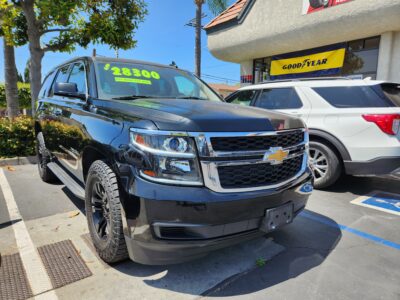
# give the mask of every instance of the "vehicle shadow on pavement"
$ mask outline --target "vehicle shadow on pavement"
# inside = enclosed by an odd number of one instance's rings
[[[297,276],[321,264],[336,246],[341,238],[341,231],[334,221],[326,217],[306,210],[306,214],[325,219],[330,226],[313,220],[302,215],[298,216],[292,224],[281,230],[268,235],[264,238],[244,243],[211,253],[207,257],[186,263],[168,266],[146,266],[128,261],[112,266],[117,270],[128,275],[142,278],[144,283],[155,288],[186,294],[202,296],[232,296],[249,294],[269,287]],[[256,261],[260,259],[265,260],[265,266],[257,266]],[[252,273],[260,273],[253,279]],[[235,283],[241,281],[240,285]]]
[[[332,186],[328,188],[323,190],[324,191],[336,193],[345,193],[349,192],[356,195],[364,195],[370,192],[375,190],[379,190],[394,193],[400,193],[400,180],[390,177],[363,177],[347,176],[343,176],[337,183]]]
[[[80,199],[76,196],[65,186],[62,189],[62,190],[71,201],[82,214],[86,216],[85,209],[85,202],[81,199]]]

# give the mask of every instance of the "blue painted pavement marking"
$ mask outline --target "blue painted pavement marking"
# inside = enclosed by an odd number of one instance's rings
[[[300,216],[304,217],[331,227],[338,228],[342,230],[346,231],[372,241],[378,244],[381,244],[395,249],[400,250],[400,244],[387,240],[371,234],[369,234],[347,226],[339,224],[325,217],[321,217],[314,214],[310,212],[304,211],[300,213]]]
[[[394,195],[387,194],[383,193],[379,193],[361,202],[364,204],[386,209],[391,210],[396,212],[400,212],[400,199],[395,197]]]

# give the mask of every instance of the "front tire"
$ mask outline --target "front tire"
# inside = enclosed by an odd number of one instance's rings
[[[310,163],[311,163],[314,175],[314,184],[315,188],[320,189],[326,188],[334,184],[339,178],[342,172],[342,166],[341,161],[338,156],[333,149],[329,146],[323,143],[315,141],[310,141]]]
[[[121,211],[120,193],[116,175],[106,163],[100,160],[96,160],[89,169],[86,183],[85,200],[86,215],[90,234],[95,248],[99,256],[107,263],[113,263],[121,261],[128,257],[128,253],[123,231],[123,227]]]

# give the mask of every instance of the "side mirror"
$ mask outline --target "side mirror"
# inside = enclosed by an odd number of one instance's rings
[[[66,83],[56,82],[54,86],[54,95],[62,96],[67,97],[72,97],[82,99],[82,100],[86,100],[86,95],[78,92],[77,84],[75,83]]]

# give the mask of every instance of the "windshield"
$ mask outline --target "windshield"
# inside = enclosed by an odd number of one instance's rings
[[[129,63],[117,62],[96,62],[97,81],[99,98],[108,100],[113,99],[117,99],[144,98],[148,97],[155,98],[171,98],[192,99],[216,101],[221,101],[217,94],[191,73],[177,69],[146,64]]]

